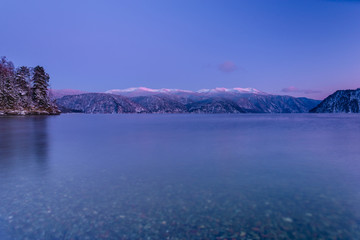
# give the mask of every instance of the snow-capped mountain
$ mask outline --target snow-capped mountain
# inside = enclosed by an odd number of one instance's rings
[[[233,94],[266,94],[266,93],[253,88],[223,88],[205,89],[201,89],[197,91],[184,90],[180,89],[170,89],[164,88],[158,89],[154,89],[143,87],[138,87],[136,88],[118,89],[114,89],[106,91],[105,93],[120,95],[131,97],[143,96],[147,96],[161,94],[169,94],[182,95],[186,94],[193,95],[206,94],[210,95]]]
[[[193,93],[192,91],[177,89],[169,89],[165,88],[157,89],[152,89],[144,87],[135,87],[137,88],[118,89],[114,89],[106,91],[105,93],[113,94],[117,95],[121,95],[131,97],[142,96],[146,96],[160,94],[167,94],[186,93]]]
[[[254,88],[215,88],[213,89],[202,89],[197,91],[197,93],[206,93],[210,94],[227,93],[246,93],[261,94],[265,94],[267,93],[258,90]]]
[[[205,89],[197,91],[191,91],[176,89],[151,89],[142,87],[116,90],[110,90],[105,93],[95,93],[67,96],[57,99],[58,106],[64,111],[73,112],[96,113],[297,113],[306,112],[318,105],[320,101],[304,98],[297,98],[289,96],[281,96],[268,94],[252,88],[233,88],[229,89],[225,88]]]

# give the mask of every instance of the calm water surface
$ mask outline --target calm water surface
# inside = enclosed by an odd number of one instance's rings
[[[94,115],[70,114],[50,117],[0,117],[0,240],[47,239],[360,239],[360,115],[314,115],[308,114],[258,115]]]

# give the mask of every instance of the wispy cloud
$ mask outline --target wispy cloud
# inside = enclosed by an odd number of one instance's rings
[[[226,61],[218,65],[218,70],[225,73],[228,73],[236,71],[239,68],[231,61]]]
[[[292,86],[284,88],[280,91],[286,93],[295,93],[312,94],[320,93],[323,91],[308,89],[302,89]]]

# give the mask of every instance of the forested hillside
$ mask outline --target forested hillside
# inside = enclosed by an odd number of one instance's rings
[[[50,98],[48,89],[50,76],[45,71],[43,67],[39,66],[32,68],[24,66],[16,68],[12,62],[8,60],[3,56],[0,61],[0,115],[16,115],[45,114],[43,115],[52,114],[59,114],[60,112],[56,106]]]

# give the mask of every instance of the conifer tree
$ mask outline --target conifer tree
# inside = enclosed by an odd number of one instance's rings
[[[46,109],[50,107],[51,106],[51,102],[49,98],[48,93],[49,79],[50,79],[49,75],[45,72],[44,68],[40,66],[36,66],[34,69],[32,81],[33,85],[32,90],[32,98],[37,107],[44,109]]]
[[[16,100],[17,100],[15,84],[14,79],[14,67],[13,63],[9,61],[4,57],[0,60],[0,108],[5,109],[11,109],[15,107],[16,107]]]
[[[0,109],[4,109],[5,107],[5,86],[6,72],[6,68],[5,63],[6,59],[3,57],[0,61]]]
[[[30,107],[32,99],[31,98],[31,72],[29,68],[25,66],[21,66],[23,67],[17,68],[16,73],[15,80],[16,88],[18,92],[18,103],[21,107],[26,108]]]

